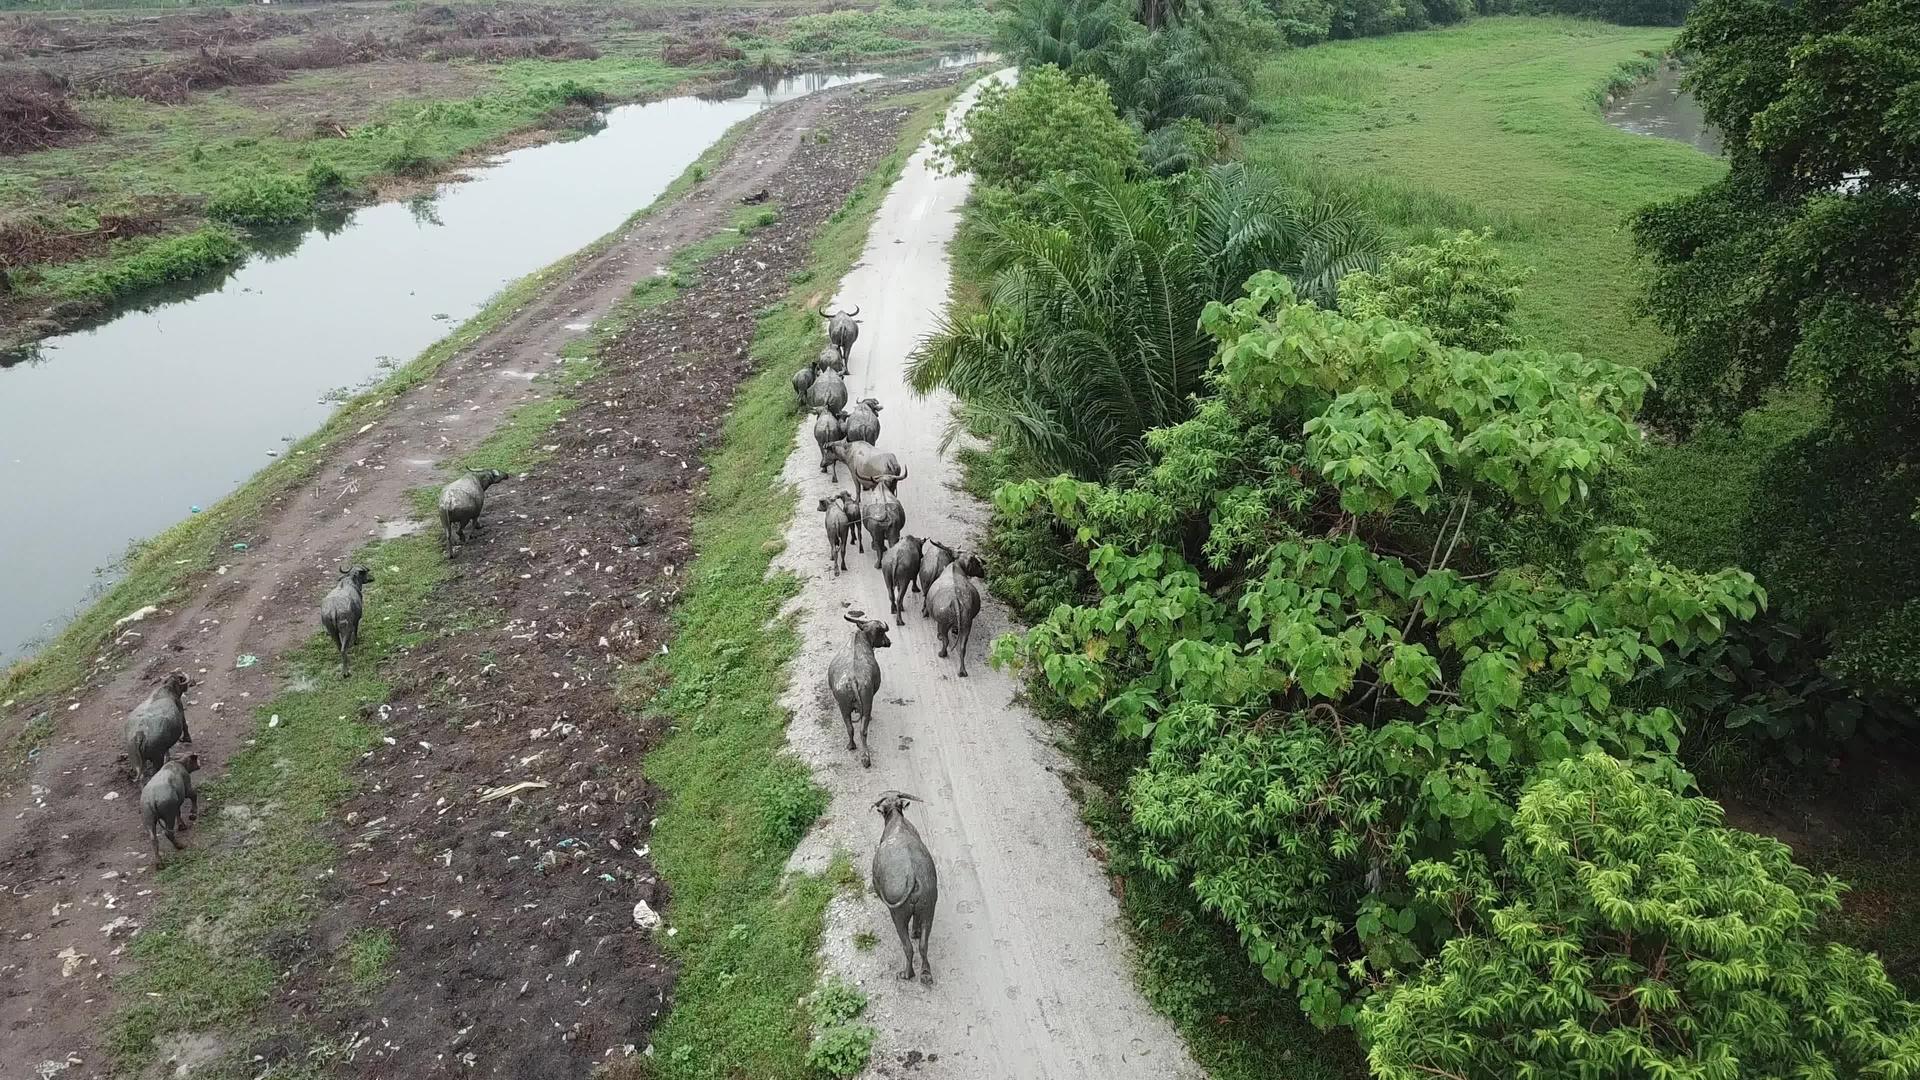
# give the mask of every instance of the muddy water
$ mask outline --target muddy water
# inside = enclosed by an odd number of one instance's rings
[[[1629,132],[1665,138],[1686,143],[1710,155],[1719,156],[1722,150],[1718,133],[1708,122],[1700,105],[1681,85],[1685,73],[1675,64],[1663,64],[1654,78],[1631,89],[1605,111],[1609,124]]]
[[[831,86],[877,78],[877,72],[818,73],[711,94],[615,108],[589,137],[509,152],[428,199],[370,206],[255,255],[209,292],[122,315],[94,329],[55,337],[0,360],[0,664],[25,654],[117,579],[117,563],[132,544],[219,500],[330,415],[332,390],[366,384],[391,363],[409,359],[477,311],[506,284],[601,237],[654,198],[733,123],[776,103]],[[948,57],[940,66],[972,62],[974,57]]]

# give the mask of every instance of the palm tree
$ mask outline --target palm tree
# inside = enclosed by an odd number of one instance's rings
[[[1221,61],[1220,52],[1197,32],[1180,25],[1156,33],[1127,35],[1082,58],[1082,68],[1106,81],[1119,112],[1149,133],[1185,116],[1215,124],[1229,123],[1248,112],[1250,81]]]
[[[1372,265],[1383,245],[1370,226],[1350,208],[1303,203],[1257,170],[1231,164],[1188,174],[1175,184],[1131,182],[1116,176],[1053,179],[1037,188],[1035,211],[988,227],[983,258],[993,280],[980,306],[949,312],[910,360],[910,380],[921,393],[944,386],[963,403],[957,425],[979,429],[1023,453],[1036,468],[1094,479],[1142,458],[1144,432],[1187,417],[1215,350],[1197,324],[1207,302],[1237,298],[1245,280],[1260,269],[1278,269],[1303,283],[1303,294],[1331,302],[1333,285],[1346,270]]]
[[[998,33],[999,49],[1023,67],[1048,64],[1079,75],[1087,58],[1109,47],[1119,38],[1137,30],[1125,10],[1112,0],[1014,0],[1004,15]]]

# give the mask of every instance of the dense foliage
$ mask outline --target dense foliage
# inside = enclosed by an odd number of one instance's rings
[[[1366,37],[1453,24],[1476,13],[1472,0],[1264,0],[1287,40],[1297,45],[1311,45],[1327,40]]]
[[[1427,1080],[1432,1077],[1828,1077],[1920,1075],[1920,1010],[1902,998],[1875,957],[1816,941],[1817,920],[1838,908],[1837,883],[1795,866],[1783,844],[1724,827],[1716,804],[1662,790],[1617,761],[1596,754],[1547,767],[1523,792],[1504,846],[1501,898],[1491,903],[1483,883],[1445,863],[1417,863],[1411,873],[1425,902],[1452,914],[1464,930],[1413,978],[1372,999],[1363,1018],[1373,1073],[1384,1080]]]
[[[251,174],[243,174],[230,179],[208,200],[206,214],[214,219],[242,225],[265,226],[285,224],[303,220],[314,212],[315,190],[304,177]]]
[[[1055,67],[1043,66],[1027,70],[1014,88],[994,80],[985,83],[977,101],[964,120],[964,138],[955,133],[943,133],[938,144],[954,170],[970,173],[981,186],[1019,194],[1060,172],[1124,170],[1140,157],[1140,137],[1116,115],[1105,84],[1095,77],[1071,77]]]
[[[1339,287],[1340,309],[1352,318],[1382,316],[1420,325],[1428,329],[1440,343],[1488,352],[1517,345],[1520,339],[1509,325],[1526,273],[1508,265],[1490,243],[1490,235],[1465,231],[1432,245],[1415,245],[1386,257],[1377,272],[1357,272],[1342,279]]]
[[[1266,14],[1230,4],[1129,8],[1114,0],[1015,0],[1001,23],[999,47],[1029,72],[1051,64],[1078,76],[1097,77],[1106,83],[1119,113],[1146,133],[1186,118],[1225,126],[1247,117],[1255,68],[1277,34]]]
[[[1022,214],[1007,214],[980,229],[979,269],[991,277],[982,303],[948,311],[911,360],[910,378],[918,391],[946,387],[962,400],[961,421],[1021,453],[1039,469],[1095,478],[1142,455],[1145,432],[1186,418],[1215,348],[1198,324],[1209,302],[1236,297],[1245,278],[1261,268],[1283,268],[1300,276],[1314,296],[1329,300],[1342,273],[1371,265],[1380,245],[1373,231],[1339,207],[1303,202],[1258,171],[1231,164],[1191,174],[1171,182],[1132,182],[1112,174],[1094,178],[1059,176],[1033,190]]]
[[[1230,922],[1267,978],[1294,989],[1316,1023],[1351,1021],[1356,997],[1381,977],[1424,956],[1451,931],[1445,912],[1421,901],[1409,868],[1424,859],[1483,868],[1532,767],[1590,751],[1614,754],[1663,784],[1686,782],[1673,758],[1681,727],[1673,712],[1645,700],[1659,666],[1720,638],[1728,623],[1751,617],[1765,598],[1747,574],[1692,574],[1653,561],[1645,533],[1598,529],[1564,565],[1502,565],[1490,557],[1508,518],[1570,516],[1639,439],[1632,419],[1648,382],[1639,370],[1594,359],[1537,352],[1478,353],[1442,345],[1423,329],[1383,318],[1350,319],[1296,299],[1291,283],[1268,272],[1252,279],[1246,298],[1208,307],[1202,323],[1219,345],[1208,396],[1189,420],[1147,433],[1151,462],[1108,485],[1067,478],[1007,485],[996,496],[1003,514],[1040,513],[1075,531],[1098,587],[1090,601],[1064,605],[998,655],[1029,665],[1068,706],[1100,714],[1121,735],[1150,739],[1148,758],[1127,793],[1148,865]]]
[[[1881,685],[1920,685],[1920,403],[1920,51],[1920,0],[1869,0],[1837,4],[1764,0],[1701,0],[1677,43],[1694,57],[1694,90],[1727,144],[1728,176],[1696,194],[1648,209],[1636,221],[1637,240],[1657,265],[1647,304],[1676,343],[1659,368],[1663,385],[1656,416],[1680,431],[1762,405],[1784,387],[1818,396],[1828,404],[1831,421],[1777,455],[1749,517],[1747,561],[1780,596],[1787,611],[1832,639],[1837,670]]]
[[[1626,25],[1679,26],[1686,18],[1694,0],[1527,0],[1518,10],[1542,14],[1561,14],[1600,19]]]

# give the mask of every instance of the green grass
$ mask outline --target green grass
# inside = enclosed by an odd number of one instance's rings
[[[804,764],[785,753],[787,714],[779,703],[784,668],[798,647],[794,626],[779,611],[799,585],[790,574],[769,575],[792,509],[778,478],[791,446],[793,423],[787,371],[816,353],[823,339],[813,303],[832,290],[862,249],[872,214],[912,149],[931,127],[952,92],[940,91],[911,98],[921,111],[907,123],[897,150],[855,191],[813,242],[812,275],[759,323],[752,353],[761,370],[741,387],[721,448],[708,460],[713,475],[694,525],[695,560],[668,654],[630,679],[634,705],[668,715],[672,733],[648,758],[648,775],[668,796],[652,841],[654,862],[675,888],[667,919],[679,932],[670,940],[681,968],[671,1011],[653,1034],[655,1071],[666,1080],[750,1076],[760,1080],[809,1077],[809,1016],[800,1001],[813,989],[824,907],[839,881],[854,875],[844,865],[824,876],[788,876],[783,869],[792,847],[826,803]]]
[[[44,270],[37,290],[61,297],[107,299],[169,283],[195,278],[238,263],[246,254],[246,246],[229,227],[209,226],[188,233],[169,236],[118,241],[112,254],[104,258],[63,265]]]
[[[362,994],[367,994],[383,985],[391,975],[391,964],[394,947],[391,933],[384,930],[362,930],[353,932],[341,952],[348,979],[355,991]]]
[[[1641,280],[1625,225],[1629,214],[1648,203],[1690,191],[1722,175],[1722,163],[1678,142],[1628,134],[1609,127],[1598,114],[1596,94],[1670,44],[1675,31],[1554,18],[1483,18],[1449,29],[1336,43],[1282,53],[1262,70],[1257,98],[1271,122],[1245,140],[1246,156],[1311,189],[1357,199],[1402,240],[1422,239],[1436,229],[1493,227],[1497,244],[1518,263],[1534,267],[1517,318],[1518,329],[1547,345],[1649,367],[1665,345],[1657,329],[1634,315]]]

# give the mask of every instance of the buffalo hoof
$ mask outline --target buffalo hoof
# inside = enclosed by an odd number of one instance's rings
[[[961,669],[958,673],[959,677],[965,678],[968,677],[968,673],[965,669]]]
[[[913,981],[915,974],[914,969],[910,966],[898,974],[899,978],[904,981]]]
[[[934,981],[929,970],[924,969],[920,972],[919,981],[925,986],[931,987]]]
[[[871,768],[871,757],[870,753],[863,752],[861,755],[861,761],[863,768]]]

